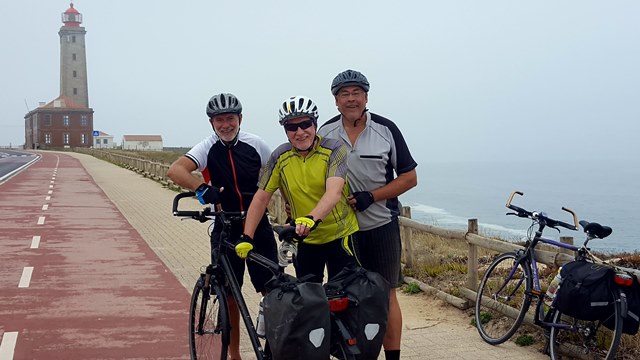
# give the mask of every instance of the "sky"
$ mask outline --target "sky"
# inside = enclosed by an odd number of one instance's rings
[[[259,134],[272,148],[287,140],[277,121],[277,109],[286,97],[308,95],[319,105],[320,123],[338,113],[329,87],[334,76],[345,69],[357,69],[367,76],[371,85],[368,109],[397,123],[417,161],[465,161],[567,159],[634,160],[640,151],[640,2],[636,1],[431,1],[325,0],[321,1],[255,0],[166,2],[76,0],[73,6],[83,14],[88,66],[89,104],[94,110],[94,129],[113,135],[119,144],[125,134],[162,134],[165,146],[190,147],[212,133],[204,110],[208,99],[218,92],[233,92],[244,105],[243,130]],[[24,114],[42,102],[49,102],[59,95],[59,34],[61,15],[69,6],[68,0],[1,1],[3,44],[0,65],[0,147],[24,143]]]

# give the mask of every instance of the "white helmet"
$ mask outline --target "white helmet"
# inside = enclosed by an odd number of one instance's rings
[[[279,121],[280,125],[284,125],[290,119],[302,116],[310,116],[316,124],[318,117],[318,112],[316,104],[309,98],[305,96],[296,96],[285,99],[282,104],[279,110]]]

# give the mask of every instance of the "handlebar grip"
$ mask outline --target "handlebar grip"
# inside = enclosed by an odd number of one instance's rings
[[[197,214],[199,212],[188,211],[190,212],[178,211],[178,204],[180,199],[188,197],[194,197],[196,194],[193,192],[184,192],[186,193],[181,193],[175,196],[173,202],[172,208],[172,212],[174,216],[190,216],[195,215],[191,213],[193,213]]]
[[[569,229],[576,230],[580,229],[579,228],[579,222],[577,216],[573,210],[565,207],[563,205],[562,210],[563,210],[570,213],[572,216],[574,221],[574,225],[569,225]]]
[[[273,229],[278,235],[279,241],[293,242],[294,239],[300,241],[301,241],[305,238],[300,236],[296,233],[296,227],[289,225],[281,226],[283,225],[273,225]]]

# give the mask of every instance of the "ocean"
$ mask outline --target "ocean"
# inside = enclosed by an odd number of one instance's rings
[[[508,211],[505,205],[511,192],[517,190],[523,192],[524,196],[514,198],[513,204],[531,211],[544,211],[550,217],[572,223],[571,215],[561,210],[563,206],[574,210],[580,220],[585,220],[612,227],[614,233],[605,239],[594,239],[588,244],[592,249],[607,252],[631,252],[640,251],[640,237],[635,232],[640,223],[640,162],[604,161],[544,161],[430,162],[418,162],[418,186],[399,197],[402,205],[411,207],[412,218],[423,223],[449,229],[466,230],[468,218],[478,219],[480,233],[487,236],[496,236],[506,240],[515,241],[525,238],[531,220],[505,215]],[[575,244],[581,244],[586,237],[582,230],[576,231],[560,228],[561,233],[549,228],[544,232],[547,238],[557,239],[561,236],[573,236]]]

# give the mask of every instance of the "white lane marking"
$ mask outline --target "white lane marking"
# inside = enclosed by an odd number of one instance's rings
[[[30,248],[33,249],[38,248],[41,238],[40,236],[33,236],[32,241]]]
[[[29,287],[30,282],[34,267],[24,267],[18,286],[20,288],[25,288]]]
[[[15,346],[17,342],[18,332],[4,332],[2,339],[0,343],[0,360],[13,360],[14,354]]]
[[[47,201],[51,200],[51,196],[46,196],[45,199]]]
[[[53,188],[55,186],[53,185],[49,185],[49,188]]]
[[[48,193],[50,195],[54,192],[51,190],[49,190]]]
[[[42,210],[47,210],[48,208],[48,204],[44,204],[42,208]]]
[[[37,222],[38,225],[43,225],[45,222],[45,216],[40,216]]]
[[[55,181],[51,180],[50,183],[53,184],[54,182]]]

